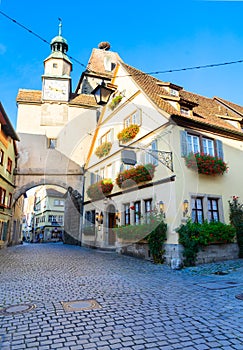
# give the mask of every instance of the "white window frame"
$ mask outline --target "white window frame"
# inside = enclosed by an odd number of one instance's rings
[[[209,214],[210,213],[208,209],[209,201],[210,200],[215,200],[217,201],[218,211],[218,221],[225,223],[224,216],[223,207],[222,196],[220,195],[209,194],[201,193],[193,194],[195,193],[189,195],[191,199],[190,201],[190,205],[191,211],[190,209],[191,215],[191,219],[192,217],[193,202],[194,198],[201,198],[202,200],[202,206],[203,218],[204,222],[206,220],[210,221]]]
[[[136,110],[125,118],[124,121],[124,126],[125,128],[128,127],[133,124],[140,126],[142,122],[141,113],[142,112],[138,109]]]

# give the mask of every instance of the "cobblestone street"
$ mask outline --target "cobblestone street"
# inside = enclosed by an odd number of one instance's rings
[[[76,246],[70,246],[59,243],[53,244],[27,244],[0,250],[0,308],[0,350],[41,349],[83,349],[96,350],[125,349],[140,350],[144,349],[157,350],[190,349],[204,350],[208,349],[243,350],[243,300],[235,297],[243,295],[243,260],[239,260],[174,271],[165,265],[155,265],[150,262],[108,252],[103,252]]]

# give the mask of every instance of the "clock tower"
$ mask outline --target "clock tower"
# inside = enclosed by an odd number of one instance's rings
[[[68,45],[66,39],[63,38],[61,33],[62,25],[61,20],[59,26],[59,31],[58,36],[54,37],[51,42],[50,46],[52,51],[50,55],[45,59],[44,64],[44,74],[42,77],[42,100],[51,101],[59,101],[68,102],[70,97],[71,89],[71,78],[72,64],[68,57],[66,53],[68,50]]]

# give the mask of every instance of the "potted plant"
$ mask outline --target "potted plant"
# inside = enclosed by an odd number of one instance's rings
[[[113,184],[111,179],[102,179],[96,183],[89,186],[87,190],[87,194],[90,199],[95,200],[101,199],[103,198],[111,192],[113,188]]]
[[[122,95],[118,95],[114,97],[111,101],[109,105],[109,108],[112,110],[114,110],[116,107],[121,101],[123,97]]]
[[[198,172],[199,174],[212,175],[216,175],[220,174],[223,175],[225,171],[227,171],[228,167],[226,163],[220,158],[206,154],[200,153],[190,153],[189,155],[185,157],[185,161],[186,165],[188,168]]]
[[[111,142],[105,142],[103,143],[97,147],[95,151],[95,155],[99,158],[101,158],[109,154],[110,150],[111,150],[112,144]]]
[[[139,126],[136,124],[131,124],[131,125],[125,128],[120,132],[117,135],[118,140],[123,142],[127,142],[135,137],[139,131]]]
[[[116,183],[120,188],[123,187],[129,187],[133,185],[134,185],[134,183],[138,184],[142,182],[150,181],[154,177],[155,167],[153,164],[149,164],[145,165],[138,165],[129,169],[119,173],[116,179]]]

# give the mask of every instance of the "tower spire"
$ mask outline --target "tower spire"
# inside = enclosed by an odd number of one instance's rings
[[[59,22],[59,30],[58,35],[61,36],[62,36],[62,22],[61,18],[58,18]]]

